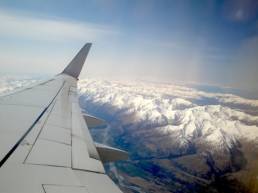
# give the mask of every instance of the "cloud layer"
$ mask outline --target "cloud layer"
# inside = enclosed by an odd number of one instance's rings
[[[114,29],[109,26],[90,23],[84,22],[80,22],[55,18],[50,18],[30,17],[27,13],[27,15],[20,13],[0,10],[1,11],[0,16],[0,35],[3,36],[24,38],[40,40],[63,41],[74,40],[78,40],[85,41],[85,38],[92,41],[106,36],[107,35],[115,35],[119,34],[117,30]]]
[[[39,81],[39,79],[31,78],[23,76],[19,77],[15,76],[4,76],[0,77],[0,96],[10,92],[16,89],[22,88],[30,85],[35,83]]]

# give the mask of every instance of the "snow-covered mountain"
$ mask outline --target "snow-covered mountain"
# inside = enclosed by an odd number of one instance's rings
[[[113,145],[117,145],[129,151],[131,160],[124,163],[116,163],[110,167],[109,174],[126,193],[140,192],[212,192],[216,193],[227,192],[253,192],[258,174],[257,164],[258,150],[258,100],[244,98],[230,93],[205,92],[186,85],[143,82],[144,81],[134,81],[127,82],[86,79],[79,82],[79,86],[81,106],[90,112],[107,119],[110,125],[106,131],[96,130],[96,139],[103,134],[105,141],[113,141]]]
[[[240,139],[258,142],[258,116],[249,114],[240,109],[232,108],[229,106],[233,104],[244,105],[250,108],[258,107],[258,100],[246,99],[232,94],[210,93],[201,91],[181,85],[149,83],[143,82],[127,82],[105,81],[87,79],[80,81],[79,86],[80,92],[85,103],[90,103],[103,108],[111,116],[119,117],[123,125],[131,124],[136,127],[153,129],[167,135],[171,136],[171,140],[176,141],[180,146],[184,146],[190,143],[206,143],[214,148],[227,149],[233,146]],[[199,105],[193,101],[207,100],[207,98],[212,99],[214,104],[204,105]]]

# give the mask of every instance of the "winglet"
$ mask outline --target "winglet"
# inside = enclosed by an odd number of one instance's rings
[[[90,49],[92,44],[90,43],[86,43],[77,54],[67,66],[63,71],[62,73],[69,75],[77,79],[81,71],[86,58]]]

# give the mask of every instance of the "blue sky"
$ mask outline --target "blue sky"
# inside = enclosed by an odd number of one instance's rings
[[[155,81],[181,81],[194,82],[249,89],[258,89],[258,10],[258,3],[254,0],[229,0],[225,1],[207,0],[200,1],[180,0],[77,0],[72,1],[64,0],[55,1],[47,0],[27,0],[19,1],[0,1],[0,65],[2,73],[44,73],[53,74],[60,71],[83,44],[88,41],[93,42],[93,46],[81,77],[100,77],[118,79],[145,79]]]

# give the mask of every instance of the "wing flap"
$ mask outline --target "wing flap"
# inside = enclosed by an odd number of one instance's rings
[[[88,127],[89,128],[99,127],[107,125],[105,124],[107,123],[103,120],[99,118],[86,114],[83,115],[83,116],[85,120]]]
[[[83,120],[82,115],[79,108],[78,103],[73,103],[72,108],[72,168],[77,169],[92,171],[100,173],[105,173],[104,168],[102,164],[99,159],[99,156],[97,152],[96,148],[90,135],[86,125]]]
[[[108,146],[103,144],[95,143],[95,145],[99,154],[100,158],[103,163],[110,162],[112,162],[120,160],[127,160],[128,158],[128,153],[124,151],[123,150]]]

